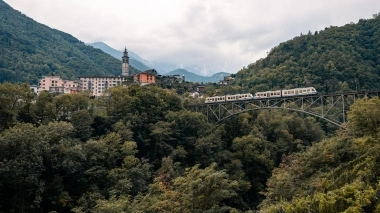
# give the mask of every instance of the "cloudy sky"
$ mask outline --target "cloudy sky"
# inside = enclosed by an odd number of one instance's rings
[[[80,40],[87,43],[101,41],[120,51],[126,47],[148,61],[173,64],[179,68],[195,68],[199,74],[208,75],[221,71],[235,73],[245,66],[261,58],[265,57],[267,52],[273,47],[303,33],[318,31],[330,26],[342,26],[351,22],[357,23],[360,18],[367,19],[380,12],[380,0],[374,0],[208,0],[80,0],[4,0],[11,6],[37,21],[51,27],[71,34]]]

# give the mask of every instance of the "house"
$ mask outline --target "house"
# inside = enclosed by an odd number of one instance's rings
[[[219,81],[219,83],[217,84],[224,85],[229,85],[231,81],[235,80],[236,79],[231,76],[224,76],[224,80]]]
[[[134,75],[134,82],[143,85],[154,83],[156,83],[156,81],[157,71],[154,69],[150,69],[152,70],[147,70],[145,71]]]
[[[30,89],[34,94],[39,95],[40,87],[37,85],[30,85]]]
[[[200,93],[204,93],[205,89],[205,86],[204,85],[200,85],[197,87],[197,91]]]
[[[81,91],[81,82],[76,80],[72,81],[68,80],[64,80],[59,77],[60,76],[56,76],[52,75],[54,76],[44,76],[40,81],[39,85],[39,89],[38,91],[33,88],[35,92],[37,92],[38,95],[40,91],[48,91],[51,93],[71,94],[75,94]]]
[[[40,88],[40,92],[43,91],[48,91],[51,93],[64,93],[64,80],[62,80],[59,76],[55,76],[54,75],[50,76],[45,76],[41,79],[39,84]]]
[[[79,93],[82,89],[82,85],[80,81],[78,80],[72,80],[74,81],[68,80],[64,80],[64,94],[75,94]]]

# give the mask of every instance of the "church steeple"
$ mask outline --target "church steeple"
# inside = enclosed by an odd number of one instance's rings
[[[123,63],[128,63],[129,65],[129,59],[127,50],[125,47],[125,51],[124,51],[122,59]]]
[[[122,61],[122,76],[128,76],[130,75],[129,70],[129,59],[127,50],[125,47],[125,50],[123,54]]]

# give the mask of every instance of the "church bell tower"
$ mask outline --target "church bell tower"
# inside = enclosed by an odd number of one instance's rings
[[[128,76],[130,75],[129,70],[129,59],[127,50],[125,47],[125,50],[123,54],[122,61],[122,76]]]

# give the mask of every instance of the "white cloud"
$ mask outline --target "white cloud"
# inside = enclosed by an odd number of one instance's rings
[[[71,34],[84,42],[102,41],[116,49],[122,50],[125,46],[149,61],[158,61],[184,68],[191,67],[197,69],[199,73],[210,75],[218,71],[235,72],[262,57],[273,47],[302,33],[319,31],[331,25],[340,26],[352,22],[356,22],[361,18],[371,18],[372,14],[380,12],[380,0],[322,0],[318,1],[304,0],[171,0],[142,0],[136,1],[126,0],[4,0],[15,9],[20,11],[39,22]]]

